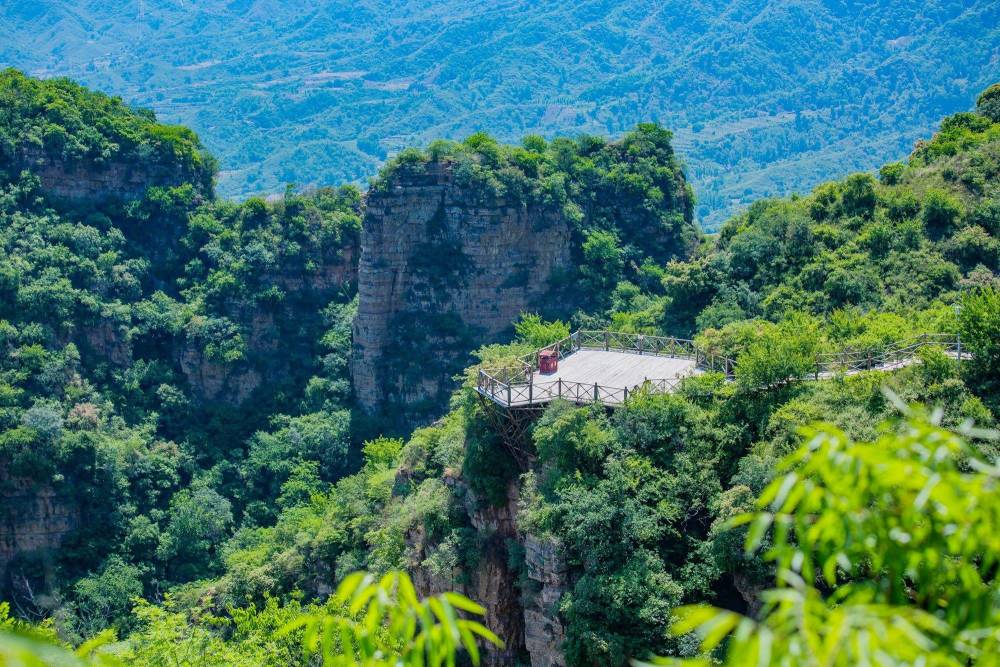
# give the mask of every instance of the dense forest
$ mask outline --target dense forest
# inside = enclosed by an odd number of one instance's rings
[[[156,110],[165,118],[195,128],[222,164],[218,187],[226,197],[281,192],[287,182],[315,185],[350,182],[365,183],[386,160],[407,147],[443,138],[459,139],[484,129],[507,143],[534,132],[549,138],[583,132],[618,137],[640,122],[656,120],[677,132],[677,144],[699,196],[697,217],[706,229],[716,230],[733,213],[760,198],[810,190],[815,184],[854,171],[871,170],[906,153],[941,117],[970,107],[978,91],[999,78],[1000,7],[991,0],[697,0],[549,0],[509,0],[489,6],[456,0],[379,0],[296,2],[281,0],[203,0],[197,3],[151,0],[131,4],[104,0],[37,0],[0,6],[0,62],[42,77],[66,76]]]
[[[500,572],[522,605],[544,607],[523,542],[508,539],[481,517],[508,516],[520,532],[559,551],[561,595],[543,610],[562,625],[561,665],[614,665],[657,656],[761,664],[841,646],[831,664],[857,664],[874,655],[912,662],[914,645],[938,664],[988,663],[998,644],[996,458],[1000,387],[1000,85],[983,92],[974,111],[951,115],[903,161],[821,185],[807,195],[757,201],[710,237],[692,232],[690,188],[679,186],[669,132],[649,123],[614,142],[587,136],[504,146],[483,135],[402,153],[387,165],[376,185],[432,161],[448,162],[478,185],[549,199],[576,222],[571,281],[587,294],[511,322],[511,336],[480,347],[435,421],[404,435],[355,406],[350,379],[351,323],[357,310],[356,265],[366,196],[353,186],[287,192],[273,201],[219,199],[211,189],[215,163],[194,134],[65,80],[38,81],[9,69],[0,76],[0,489],[5,534],[29,527],[37,500],[64,523],[60,543],[0,552],[0,661],[34,653],[87,663],[239,665],[416,661],[414,650],[443,658],[508,640],[504,661],[530,662],[511,636],[498,638],[459,611],[490,625],[495,604],[446,593],[420,601],[415,591],[456,590],[474,598],[482,572]],[[529,427],[530,466],[509,454],[474,391],[478,364],[503,364],[580,328],[693,337],[702,348],[736,359],[734,379],[712,372],[688,379],[675,394],[638,393],[614,411],[555,402]],[[968,355],[962,363],[932,345],[908,366],[802,382],[826,352],[876,353],[925,333],[960,335]],[[140,197],[115,197],[104,187],[123,164],[149,181]],[[619,216],[600,194],[627,191],[635,206]],[[105,185],[73,190],[81,168]]]

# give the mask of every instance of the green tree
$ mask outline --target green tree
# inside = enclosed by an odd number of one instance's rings
[[[503,642],[481,623],[464,618],[463,613],[481,617],[486,610],[462,595],[446,593],[420,601],[408,575],[403,572],[390,572],[379,580],[364,572],[356,572],[342,581],[334,595],[335,603],[343,606],[344,612],[333,614],[328,612],[306,613],[285,626],[282,633],[303,629],[302,644],[307,653],[318,654],[324,666],[351,667],[357,665],[376,667],[430,667],[453,666],[460,651],[464,649],[474,666],[480,663],[479,639],[501,647]]]
[[[218,552],[222,539],[229,534],[233,521],[231,502],[203,483],[197,483],[191,488],[181,490],[171,499],[166,528],[162,534],[157,549],[157,557],[167,564],[169,572],[175,581],[187,581],[211,574],[218,566]]]
[[[996,439],[998,434],[963,426],[960,434],[942,429],[937,414],[930,417],[899,404],[909,418],[887,425],[876,442],[855,442],[831,425],[805,430],[805,444],[779,464],[780,474],[757,500],[757,511],[732,520],[729,526],[749,525],[745,547],[752,554],[768,535],[773,543],[763,557],[776,566],[776,588],[762,593],[763,610],[758,621],[702,605],[682,609],[672,631],[676,634],[697,633],[706,652],[715,651],[724,665],[806,665],[913,664],[944,665],[995,664],[1000,651],[1000,584],[994,572],[1000,560],[1000,504],[997,500],[1000,469],[983,455],[974,438]],[[713,664],[707,656],[696,660],[661,659],[654,664]]]
[[[588,233],[583,246],[584,263],[580,271],[592,286],[601,293],[609,292],[618,282],[621,278],[624,265],[622,250],[615,234],[607,231],[596,230]]]
[[[849,216],[857,216],[867,218],[873,214],[877,200],[875,190],[876,182],[870,174],[860,173],[849,176],[844,182],[841,192],[844,213]]]
[[[133,599],[142,596],[143,588],[140,568],[124,562],[120,557],[112,556],[105,564],[99,572],[78,581],[74,587],[76,616],[78,620],[78,631],[82,637],[90,637],[95,635],[113,622],[124,624]]]
[[[894,163],[890,163],[882,166],[879,171],[879,174],[881,182],[886,185],[896,185],[899,183],[906,168],[904,164],[899,162]]]
[[[767,328],[736,358],[736,380],[743,388],[752,389],[776,385],[792,380],[799,379],[813,372],[816,366],[819,349],[819,333],[816,321],[804,315],[795,315],[782,322],[779,326]]]
[[[963,344],[971,355],[969,365],[973,381],[977,383],[981,391],[989,400],[996,412],[1000,407],[1000,290],[993,286],[986,286],[964,295],[959,314],[959,327]]]
[[[515,331],[519,340],[525,343],[535,350],[546,346],[568,337],[570,333],[569,325],[559,320],[546,322],[537,314],[522,313],[519,321],[515,323]]]
[[[933,238],[940,238],[948,235],[955,227],[962,213],[962,204],[948,193],[941,190],[930,190],[925,196],[923,201],[922,216],[926,231]]]
[[[1000,83],[992,85],[982,92],[977,99],[976,108],[977,113],[988,118],[994,123],[1000,123]]]

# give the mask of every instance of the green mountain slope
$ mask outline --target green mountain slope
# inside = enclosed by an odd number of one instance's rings
[[[368,179],[388,154],[442,137],[460,139],[482,129],[509,142],[529,133],[621,133],[641,121],[658,120],[675,131],[700,203],[697,216],[706,228],[716,228],[730,213],[759,197],[806,190],[822,180],[902,157],[935,119],[971,106],[974,94],[1000,74],[1000,10],[994,2],[796,1],[619,2],[592,0],[577,3],[512,0],[487,7],[458,2],[278,2],[274,0],[187,2],[170,1],[44,0],[33,4],[7,3],[0,11],[0,61],[40,76],[67,75],[158,111],[165,119],[195,128],[222,164],[221,192],[232,195],[280,191],[286,182],[323,185]]]
[[[620,141],[525,138],[522,146],[501,146],[485,135],[403,152],[383,173],[375,192],[404,191],[407,174],[419,189],[447,162],[469,186],[459,207],[482,208],[485,195],[557,201],[576,224],[570,253],[580,298],[547,305],[517,321],[514,341],[486,345],[474,354],[483,364],[504,365],[581,327],[695,337],[702,346],[737,360],[734,382],[715,372],[689,379],[676,394],[635,393],[614,412],[557,402],[536,416],[515,459],[473,387],[477,366],[469,367],[444,416],[402,439],[366,438],[387,428],[354,412],[348,370],[364,203],[358,189],[348,186],[236,203],[217,199],[208,187],[214,165],[195,134],[64,80],[41,82],[8,70],[0,73],[0,546],[0,630],[11,626],[8,615],[51,620],[46,630],[74,645],[110,627],[123,641],[112,647],[132,665],[161,664],[165,654],[212,666],[302,662],[299,636],[276,632],[305,608],[343,614],[326,596],[351,571],[409,569],[420,592],[459,588],[485,605],[485,622],[507,641],[496,662],[622,665],[649,654],[693,655],[694,645],[665,631],[678,605],[705,601],[754,614],[771,573],[769,562],[741,551],[743,532],[725,529],[725,520],[750,508],[806,425],[824,419],[856,441],[872,441],[896,408],[882,390],[935,407],[937,424],[994,426],[1000,411],[1000,84],[980,95],[975,111],[951,115],[905,161],[817,186],[809,195],[758,200],[713,238],[699,238],[689,223],[688,191],[665,129],[646,124]],[[870,355],[929,331],[961,336],[968,356],[960,363],[931,345],[906,367],[799,382],[821,354],[847,350]],[[863,571],[905,609],[914,607],[905,576]],[[997,581],[990,571],[963,584],[983,600],[997,600]],[[453,332],[453,322],[424,313],[431,334]],[[988,461],[997,459],[996,441],[963,452]],[[964,585],[946,570],[940,581],[945,593]],[[438,246],[417,254],[421,261],[450,252]],[[941,641],[941,652],[960,654],[953,642]],[[996,471],[977,463],[982,480]]]
[[[522,660],[543,663],[553,652],[570,665],[626,665],[630,656],[692,654],[691,638],[669,636],[665,630],[676,606],[704,601],[755,614],[772,571],[762,556],[742,553],[743,531],[728,531],[724,521],[753,507],[754,499],[776,475],[777,461],[800,445],[799,429],[815,421],[828,422],[855,439],[873,439],[896,410],[884,387],[905,401],[935,405],[940,422],[955,429],[966,420],[992,427],[1000,413],[1000,292],[1000,86],[994,86],[974,113],[953,115],[903,163],[884,165],[878,181],[865,173],[821,185],[809,196],[758,201],[691,260],[667,263],[659,283],[620,281],[609,300],[581,322],[652,334],[694,333],[703,346],[736,359],[736,381],[711,373],[687,381],[677,394],[639,394],[614,411],[557,402],[544,409],[519,445],[533,455],[527,469],[517,467],[486,407],[476,399],[474,366],[445,417],[404,441],[377,441],[366,446],[366,466],[300,512],[286,512],[274,527],[253,534],[233,553],[218,589],[240,600],[251,572],[282,583],[351,563],[377,570],[407,566],[431,580],[474,591],[489,580],[490,590],[481,598],[507,640],[523,642]],[[811,371],[818,355],[847,350],[870,355],[926,332],[959,332],[976,359],[961,366],[937,349],[920,352],[920,363],[895,372],[875,371],[811,382],[796,381]],[[566,325],[527,319],[513,344],[480,349],[484,367],[498,367],[566,334]],[[313,533],[309,526],[341,522],[348,534]],[[514,605],[535,627],[522,626],[500,611]],[[977,453],[994,461],[997,444],[986,442]],[[900,583],[887,574],[879,581],[888,590]]]

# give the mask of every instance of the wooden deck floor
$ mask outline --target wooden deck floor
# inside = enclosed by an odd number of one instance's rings
[[[591,385],[596,384],[606,387],[621,388],[631,388],[641,384],[647,379],[663,379],[672,378],[679,374],[696,373],[695,360],[645,355],[634,353],[597,350],[579,350],[560,360],[557,372],[549,374],[536,373],[536,382],[546,382],[560,379],[564,381]]]

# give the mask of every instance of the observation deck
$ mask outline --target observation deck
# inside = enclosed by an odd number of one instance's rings
[[[562,399],[578,404],[599,403],[608,406],[622,405],[631,394],[643,389],[656,393],[676,391],[684,378],[711,370],[731,376],[734,366],[732,360],[705,353],[690,340],[675,338],[602,331],[579,331],[566,338],[539,350],[511,366],[479,371],[477,389],[480,395],[505,408],[526,408],[542,406],[556,399]],[[558,369],[552,373],[539,372],[539,356],[546,351],[558,355]]]

